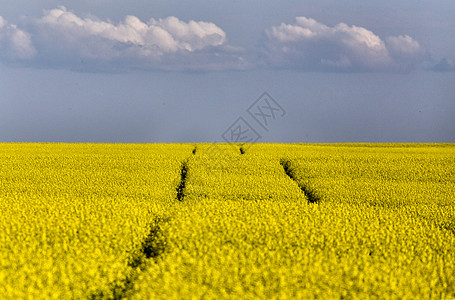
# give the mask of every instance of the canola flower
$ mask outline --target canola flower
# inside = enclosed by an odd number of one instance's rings
[[[0,144],[0,299],[80,299],[93,297],[112,298],[117,290],[121,290],[133,270],[130,266],[133,255],[137,251],[148,231],[148,225],[156,215],[165,215],[168,207],[173,200],[180,162],[193,147],[186,145],[116,145],[94,144]]]
[[[454,217],[454,187],[453,183],[454,147],[448,146],[407,148],[350,145],[346,146],[308,145],[254,145],[241,156],[227,144],[222,152],[205,156],[203,149],[190,161],[185,201],[173,212],[174,218],[164,226],[167,239],[167,252],[149,264],[136,282],[132,298],[170,298],[189,297],[214,299],[317,298],[331,299],[348,298],[376,298],[383,299],[422,298],[441,298],[453,296],[455,286],[454,253],[455,238],[448,222]],[[319,200],[311,204],[301,191],[301,187],[312,191]],[[414,160],[429,167],[424,176],[417,175]],[[294,176],[292,181],[283,169],[282,159],[288,162]],[[411,160],[400,161],[403,152]]]
[[[0,212],[0,295],[4,298],[120,298],[141,299],[204,298],[209,299],[322,298],[326,299],[355,298],[363,299],[442,298],[455,297],[455,146],[440,144],[385,144],[291,145],[269,144],[245,145],[191,145],[185,144],[130,145],[0,144]]]

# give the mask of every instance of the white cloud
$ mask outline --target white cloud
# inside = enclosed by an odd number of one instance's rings
[[[0,17],[0,30],[4,27],[5,27],[7,23],[1,15]]]
[[[35,55],[36,51],[31,41],[31,38],[29,34],[22,30],[17,28],[17,26],[13,24],[9,24],[1,15],[0,17],[0,57],[5,57],[9,59],[15,60],[20,59],[30,59]]]
[[[404,55],[402,56],[421,54],[422,50],[418,42],[412,39],[410,36],[406,35],[402,35],[398,36],[394,36],[387,38],[387,44],[391,52],[398,55]]]
[[[343,23],[330,27],[307,17],[297,17],[295,24],[282,24],[266,30],[266,39],[264,44],[265,62],[270,65],[277,67],[306,69],[311,70],[344,71],[374,71],[407,70],[415,66],[424,53],[419,43],[407,35],[390,37],[385,41],[368,29],[357,26],[349,26]]]
[[[238,51],[232,51],[233,47],[226,45],[226,33],[212,22],[194,21],[184,22],[173,16],[162,19],[151,19],[145,22],[134,16],[126,16],[122,22],[114,23],[109,20],[100,20],[93,16],[81,17],[62,6],[45,12],[41,18],[28,20],[28,30],[31,34],[37,52],[36,63],[58,67],[69,67],[75,69],[94,69],[101,68],[107,70],[111,68],[118,69],[136,68],[170,70],[201,70],[224,69],[238,69],[245,68],[247,64]],[[8,43],[18,49],[22,46],[24,50],[21,58],[25,58],[25,46],[32,46],[29,34],[14,27],[16,31],[14,35],[10,37]],[[0,19],[1,28],[5,27],[3,19]]]
[[[67,68],[78,70],[99,70],[103,71],[133,69],[138,68],[148,70],[212,70],[245,69],[253,67],[244,57],[241,49],[228,45],[226,33],[214,23],[201,21],[183,21],[173,16],[161,19],[141,20],[135,16],[127,16],[120,22],[115,23],[109,20],[101,20],[92,15],[80,16],[62,6],[45,12],[40,18],[34,19],[24,16],[21,28],[8,22],[0,16],[0,59],[16,61],[48,67]],[[408,35],[391,36],[384,39],[367,29],[359,26],[350,26],[343,23],[331,27],[310,18],[297,17],[294,24],[283,24],[266,29],[262,51],[263,59],[260,63],[273,67],[306,70],[343,72],[370,71],[407,71],[421,64],[425,54],[419,43]],[[442,62],[439,69],[453,69],[451,62]]]
[[[146,24],[134,16],[127,16],[123,22],[116,24],[91,18],[81,18],[62,7],[48,11],[38,22],[43,33],[59,38],[60,42],[64,41],[67,46],[78,47],[78,43],[84,43],[96,39],[98,43],[79,48],[82,52],[91,50],[91,55],[97,56],[97,47],[106,46],[114,49],[115,44],[127,45],[136,55],[157,57],[167,53],[174,53],[178,51],[186,51],[191,52],[202,49],[208,46],[218,46],[223,44],[227,38],[224,31],[212,23],[191,21],[186,23],[174,17],[156,20],[152,18]],[[112,51],[111,55],[123,55],[122,51]],[[100,53],[100,58],[106,58]]]
[[[431,63],[428,67],[427,65],[427,69],[438,72],[446,72],[455,71],[455,61],[451,59],[445,58],[442,59],[436,63],[432,62]]]

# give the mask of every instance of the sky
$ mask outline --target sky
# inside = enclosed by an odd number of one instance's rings
[[[267,142],[298,143],[369,142],[455,142],[455,2],[451,0],[386,1],[334,0],[285,1],[255,0],[210,1],[86,0],[0,0],[0,142],[105,142],[109,143],[202,142]]]

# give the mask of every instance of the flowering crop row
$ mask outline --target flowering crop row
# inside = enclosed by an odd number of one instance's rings
[[[116,290],[120,290],[134,271],[131,264],[154,218],[158,215],[165,215],[175,198],[175,185],[178,181],[180,162],[191,150],[191,145],[113,145],[91,144],[0,144],[0,298],[19,299],[49,299],[88,298],[94,296],[113,298]]]
[[[124,298],[141,299],[198,298],[218,299],[229,298],[322,298],[326,299],[353,298],[455,298],[455,147],[451,145],[346,144],[336,145],[260,144],[250,145],[213,145],[202,144],[130,145],[0,144],[0,295],[4,298]]]
[[[204,152],[204,147],[199,146],[198,154],[189,161],[185,201],[173,213],[173,219],[163,228],[167,239],[166,253],[149,265],[137,280],[133,295],[138,298],[184,298],[190,295],[196,298],[322,298],[326,299],[353,298],[442,298],[455,296],[455,236],[453,230],[455,212],[454,185],[455,150],[454,146],[396,147],[389,145],[334,145],[281,145],[266,144],[250,146],[242,156],[230,145],[218,146],[218,151]],[[311,203],[302,190],[312,192],[319,201]],[[283,170],[287,162],[289,171]]]

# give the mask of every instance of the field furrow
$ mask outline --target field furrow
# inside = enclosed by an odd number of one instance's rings
[[[149,145],[57,144],[2,144],[0,148],[1,158],[0,181],[0,294],[2,299],[43,298],[55,298],[59,299],[96,297],[112,298],[128,286],[134,276],[136,260],[141,251],[143,242],[150,234],[150,226],[156,217],[166,217],[175,200],[175,183],[179,177],[179,163],[192,151],[189,145]]]
[[[125,145],[0,144],[0,296],[7,299],[37,298],[148,299],[202,298],[217,299],[321,298],[328,299],[353,298],[400,299],[405,298],[438,299],[455,297],[455,147],[451,145],[346,144],[338,145],[286,145],[272,144],[238,145],[221,144]]]
[[[182,162],[180,170],[180,180],[177,189],[177,199],[178,201],[182,201],[184,200],[186,184],[186,180],[188,171],[188,160],[186,160]]]
[[[281,166],[283,167],[284,171],[289,178],[295,182],[296,182],[310,203],[318,203],[321,199],[315,192],[306,185],[302,183],[302,181],[297,179],[295,173],[295,172],[291,166],[291,161],[285,159],[281,159],[280,162]]]

